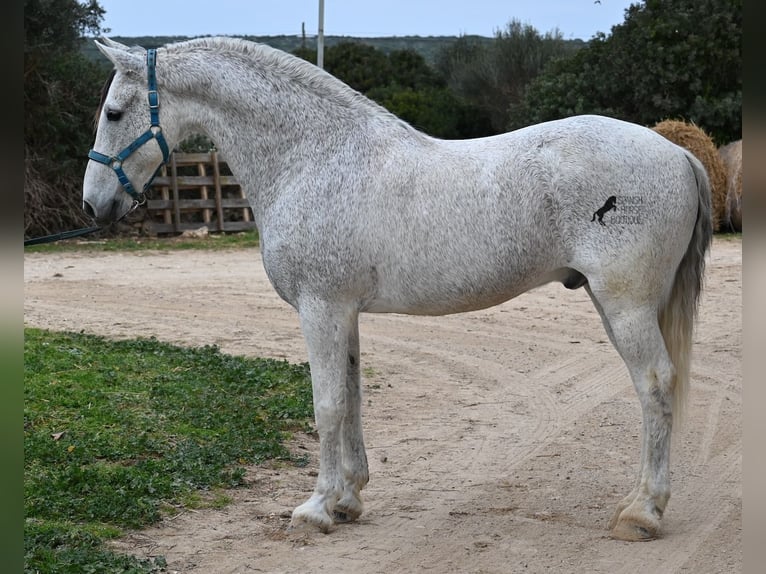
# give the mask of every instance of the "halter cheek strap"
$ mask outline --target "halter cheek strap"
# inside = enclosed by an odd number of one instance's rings
[[[101,153],[91,149],[88,153],[88,158],[99,163],[109,166],[114,170],[123,189],[139,204],[145,201],[145,194],[162,166],[168,162],[170,154],[168,146],[159,123],[159,99],[156,82],[156,49],[148,49],[147,55],[148,99],[150,115],[150,127],[130,144],[117,154],[112,156]],[[145,184],[141,193],[137,192],[122,168],[123,163],[129,156],[146,143],[153,139],[157,140],[163,156],[163,161],[149,180]]]

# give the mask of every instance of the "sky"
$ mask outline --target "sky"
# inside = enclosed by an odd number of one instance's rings
[[[623,23],[626,8],[640,0],[324,0],[324,35],[361,37],[478,35],[491,37],[514,19],[534,27],[541,35],[557,29],[564,39],[589,39],[599,32],[609,34],[612,26]],[[259,36],[300,34],[303,22],[308,36],[317,34],[319,17],[319,0],[97,0],[106,13],[101,27],[110,29],[109,36],[165,36],[238,35]]]

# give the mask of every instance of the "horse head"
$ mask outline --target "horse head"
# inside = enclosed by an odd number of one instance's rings
[[[161,166],[169,159],[170,148],[166,139],[168,114],[163,114],[163,126],[159,122],[159,98],[155,71],[156,51],[128,46],[103,38],[95,45],[114,64],[115,70],[105,86],[98,114],[94,147],[88,154],[89,160],[83,180],[83,210],[101,225],[119,220],[144,201],[144,193]]]

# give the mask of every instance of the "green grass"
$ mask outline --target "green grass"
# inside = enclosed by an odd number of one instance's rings
[[[719,232],[714,235],[714,241],[725,241],[729,242],[736,241],[742,241],[742,232],[730,232]]]
[[[221,489],[244,486],[244,465],[278,459],[301,465],[307,461],[292,456],[282,443],[291,431],[311,429],[312,405],[308,365],[268,359],[254,359],[224,355],[216,347],[182,348],[147,339],[113,341],[89,335],[25,329],[24,354],[25,407],[24,411],[25,573],[156,572],[164,565],[161,557],[149,562],[111,553],[103,543],[128,528],[141,528],[183,508],[202,505],[219,506],[228,502]]]
[[[89,251],[124,251],[201,249],[208,250],[246,248],[259,247],[259,234],[255,231],[245,231],[247,232],[211,234],[203,238],[196,238],[179,236],[171,237],[118,237],[102,239],[84,238],[67,239],[45,244],[34,245],[25,247],[25,252],[40,252]]]

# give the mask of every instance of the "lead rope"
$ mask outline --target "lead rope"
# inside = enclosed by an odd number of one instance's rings
[[[92,233],[101,229],[101,227],[86,227],[88,228],[83,228],[35,238],[32,238],[24,240],[24,246],[34,245],[48,243],[65,239],[86,235]]]
[[[86,235],[104,229],[99,226],[94,226],[68,231],[62,232],[55,234],[34,238],[24,240],[24,247],[28,246],[53,242],[57,241]],[[134,200],[133,204],[130,209],[117,220],[114,223],[120,222],[139,207],[145,204],[146,200],[145,197],[143,201]]]

